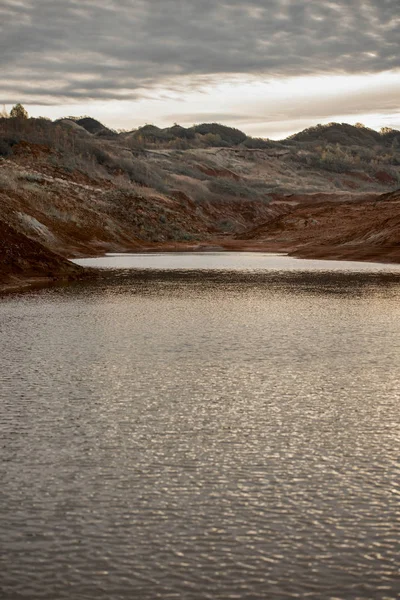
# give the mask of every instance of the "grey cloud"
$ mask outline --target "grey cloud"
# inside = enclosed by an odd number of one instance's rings
[[[400,25],[398,0],[226,0],[222,2],[210,0],[54,0],[2,0],[0,8],[0,54],[2,78],[9,86],[1,86],[0,102],[63,102],[67,99],[84,99],[135,98],[139,89],[159,84],[168,85],[181,76],[210,76],[228,77],[234,74],[260,75],[274,77],[327,73],[372,73],[400,67]]]

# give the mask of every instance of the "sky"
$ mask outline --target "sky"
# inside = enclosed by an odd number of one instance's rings
[[[0,104],[9,109],[17,102],[23,103],[30,115],[58,118],[70,115],[90,115],[112,128],[130,130],[146,123],[168,126],[176,122],[186,126],[203,122],[219,122],[240,128],[250,135],[277,139],[318,123],[338,122],[361,123],[377,129],[383,126],[400,127],[400,15],[399,0],[191,0],[0,0]]]

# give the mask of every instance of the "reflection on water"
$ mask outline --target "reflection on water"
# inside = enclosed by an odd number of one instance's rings
[[[298,272],[322,271],[335,272],[351,272],[355,273],[366,272],[389,272],[400,273],[400,265],[391,264],[345,261],[319,260],[309,260],[293,258],[282,254],[247,252],[198,252],[176,253],[165,253],[108,254],[102,257],[82,259],[72,261],[80,265],[89,267],[102,268],[169,270],[224,270],[244,272],[267,272],[282,271],[286,273],[293,271]]]
[[[24,599],[246,599],[287,598],[394,599],[399,597],[399,492],[400,288],[398,276],[385,273],[230,273],[221,271],[168,273],[121,270],[96,282],[7,297],[0,302],[0,434],[1,440],[0,589],[5,600]]]

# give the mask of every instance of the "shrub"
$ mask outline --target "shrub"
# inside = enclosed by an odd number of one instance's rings
[[[219,136],[222,142],[224,142],[230,146],[233,145],[237,145],[245,141],[247,136],[241,131],[235,128],[230,127],[226,126],[216,123],[205,123],[203,124],[197,125],[192,128],[193,131],[204,136],[208,134],[211,134],[215,136]]]
[[[92,148],[92,152],[91,152],[96,161],[99,165],[108,165],[112,163],[112,160],[110,154],[100,146],[94,145]]]
[[[248,185],[231,179],[213,178],[209,183],[209,187],[210,191],[216,194],[221,195],[237,197],[244,198],[249,197],[253,197],[258,195],[260,191],[253,189]]]
[[[11,155],[12,153],[12,143],[10,143],[9,138],[2,138],[4,139],[0,139],[0,157],[7,157]]]
[[[34,173],[21,173],[18,177],[19,180],[27,181],[31,183],[36,183],[45,181],[44,180],[43,175]]]
[[[180,161],[175,163],[171,166],[171,171],[175,174],[183,175],[195,179],[204,180],[208,179],[206,175],[194,166],[190,166],[185,162]]]
[[[281,143],[263,139],[261,138],[257,138],[247,137],[243,143],[246,148],[253,149],[269,149],[278,147],[282,147]]]
[[[130,180],[147,187],[151,187],[161,192],[167,191],[167,187],[161,174],[155,166],[151,166],[141,160],[136,158],[131,160],[125,158],[121,159],[114,159],[113,163],[116,168],[120,168],[129,176]]]
[[[154,125],[147,124],[140,128],[135,132],[135,136],[144,141],[152,142],[153,143],[161,141],[168,141],[172,139],[172,136],[164,129],[162,129]]]
[[[195,133],[192,128],[188,129],[181,126],[177,124],[173,124],[175,125],[171,127],[166,129],[165,131],[174,138],[187,140],[196,138],[195,137]]]
[[[0,191],[5,190],[14,190],[17,188],[17,184],[15,176],[11,173],[6,173],[3,169],[1,170],[0,171]]]

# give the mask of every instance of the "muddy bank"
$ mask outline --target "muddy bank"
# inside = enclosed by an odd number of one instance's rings
[[[362,247],[355,245],[332,246],[316,245],[289,245],[285,242],[231,239],[223,238],[204,243],[196,243],[156,244],[133,250],[126,250],[130,253],[138,253],[199,252],[261,252],[284,254],[295,257],[310,259],[357,261],[391,263],[400,263],[400,245],[374,246]]]
[[[364,248],[355,246],[337,247],[316,246],[316,247],[298,249],[288,253],[292,256],[307,259],[338,260],[361,261],[371,262],[394,263],[392,264],[400,263],[400,246],[368,247]]]
[[[41,286],[60,281],[71,281],[92,275],[89,271],[75,265],[66,259],[50,250],[38,242],[28,237],[5,222],[0,221],[0,292],[14,291],[34,286]]]

